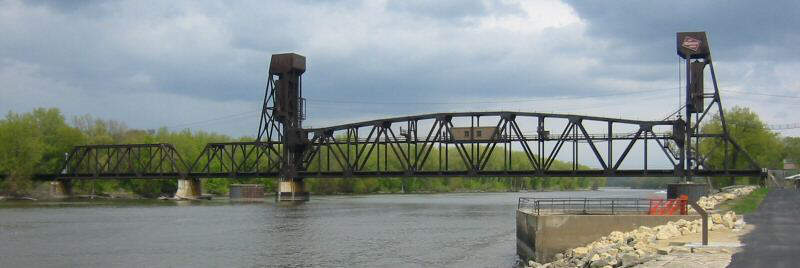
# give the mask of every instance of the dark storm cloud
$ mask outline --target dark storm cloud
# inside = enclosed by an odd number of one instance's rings
[[[20,19],[20,25],[7,25],[12,37],[0,39],[0,57],[36,64],[41,67],[43,75],[63,81],[71,85],[90,90],[112,91],[157,90],[219,100],[240,99],[247,96],[243,90],[262,84],[265,61],[269,56],[269,51],[276,51],[283,47],[291,47],[291,41],[262,42],[258,51],[247,48],[238,49],[230,47],[228,30],[220,27],[224,22],[214,14],[175,6],[168,3],[150,6],[136,2],[111,2],[102,5],[80,4],[67,4],[60,1],[48,2],[31,3],[32,9],[43,9],[38,12],[49,15],[40,17],[27,16]],[[147,79],[150,87],[138,88],[139,84],[129,82],[137,77]],[[274,33],[261,30],[257,34],[281,36],[280,32]],[[223,6],[206,7],[224,13]]]
[[[566,0],[576,10],[580,17],[588,22],[588,33],[593,36],[618,41],[619,51],[615,51],[613,55],[622,56],[627,53],[631,56],[655,59],[644,47],[663,49],[674,49],[674,43],[666,42],[674,37],[674,32],[687,31],[708,31],[714,51],[738,57],[747,56],[755,59],[782,60],[786,59],[797,60],[800,55],[793,50],[800,38],[797,28],[800,24],[800,1],[694,1],[690,0],[668,1],[580,1]]]

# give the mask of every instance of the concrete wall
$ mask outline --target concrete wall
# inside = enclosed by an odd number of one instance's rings
[[[550,262],[556,253],[560,253],[568,249],[583,246],[609,234],[614,231],[629,232],[641,226],[652,227],[665,224],[670,221],[676,221],[680,219],[692,220],[699,219],[698,215],[653,216],[647,215],[535,215],[518,210],[516,215],[517,231],[517,253],[521,259],[526,260],[534,259],[538,262]]]

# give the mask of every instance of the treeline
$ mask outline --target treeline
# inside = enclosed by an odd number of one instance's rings
[[[38,173],[54,173],[61,169],[65,159],[65,155],[73,146],[89,144],[160,143],[172,143],[183,153],[196,155],[209,142],[222,142],[234,140],[227,136],[199,131],[197,132],[183,131],[173,132],[163,128],[156,130],[147,130],[129,129],[124,123],[94,118],[88,115],[75,117],[69,125],[58,109],[50,109],[38,108],[29,113],[22,114],[8,113],[4,119],[0,120],[0,174],[8,175],[0,184],[0,194],[11,195],[27,195],[48,190],[46,183],[35,184],[31,179],[32,175]],[[74,180],[72,189],[78,194],[132,193],[140,196],[151,197],[172,193],[177,189],[177,180]],[[208,185],[213,188],[219,182],[212,182]]]
[[[89,115],[74,117],[69,124],[57,108],[38,108],[29,113],[19,114],[9,112],[0,122],[0,174],[8,175],[0,184],[0,195],[29,195],[35,192],[44,192],[48,188],[46,183],[37,183],[31,180],[32,175],[38,173],[52,173],[61,170],[65,155],[73,146],[89,144],[166,143],[172,143],[185,159],[195,159],[209,142],[251,141],[253,137],[234,138],[224,135],[199,131],[171,131],[166,128],[155,130],[129,129],[124,123],[94,118]],[[464,178],[374,178],[352,179],[306,179],[306,186],[310,192],[320,194],[357,193],[400,193],[478,191],[510,191],[526,189],[537,190],[560,190],[581,189],[605,185],[605,178],[536,178],[532,177],[514,178]],[[177,180],[77,180],[73,182],[73,191],[77,194],[115,194],[130,193],[146,197],[173,194],[177,188]],[[213,194],[226,194],[231,183],[252,183],[264,185],[268,192],[274,192],[276,188],[276,179],[242,179],[213,178],[202,180],[203,191]],[[521,152],[514,152],[511,157],[512,167],[527,164],[527,158]],[[494,153],[486,167],[490,169],[502,167],[503,160],[500,153]],[[555,161],[552,169],[571,169],[571,163]],[[438,152],[433,151],[429,163],[437,162]],[[398,162],[390,158],[390,166],[400,166]],[[377,159],[369,159],[368,166],[377,164]],[[460,161],[452,161],[450,165],[456,168]],[[580,169],[590,169],[582,165]],[[449,155],[456,159],[458,155]]]

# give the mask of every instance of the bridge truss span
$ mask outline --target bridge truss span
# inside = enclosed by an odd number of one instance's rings
[[[684,138],[673,134],[682,132],[674,130],[683,126],[679,120],[645,121],[577,115],[497,111],[499,112],[441,113],[383,119],[308,130],[312,134],[311,147],[304,155],[302,177],[461,176],[534,176],[549,177],[648,176],[681,176],[680,159],[675,142]],[[707,174],[756,174],[751,171],[747,172],[730,170],[723,172],[703,172]],[[557,159],[572,162],[571,166],[555,165]],[[643,157],[629,161],[634,150]],[[651,162],[661,162],[660,166],[654,168]],[[512,160],[523,157],[522,163]],[[654,156],[663,159],[653,161]]]
[[[484,176],[497,177],[596,177],[619,176],[677,177],[683,174],[680,168],[680,154],[674,153],[676,141],[684,139],[675,128],[682,126],[680,120],[644,121],[577,115],[499,111],[467,113],[441,113],[391,118],[320,128],[305,129],[303,136],[309,138],[302,148],[298,165],[290,176],[305,178],[392,177],[416,176],[427,177]],[[60,179],[115,179],[136,178],[149,179],[186,178],[236,178],[279,177],[286,174],[284,144],[278,140],[246,142],[210,143],[189,163],[171,144],[90,145],[75,147],[69,155]],[[697,175],[718,176],[725,175],[758,176],[758,170],[699,170]],[[652,163],[661,163],[654,168]]]
[[[113,179],[158,178],[185,178],[189,170],[181,155],[173,145],[164,143],[156,144],[128,144],[106,145],[91,145],[75,146],[67,155],[65,164],[60,174],[54,176],[63,179]]]

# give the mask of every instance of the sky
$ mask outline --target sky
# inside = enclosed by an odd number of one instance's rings
[[[675,47],[675,32],[708,31],[716,73],[725,107],[742,106],[753,109],[769,124],[796,123],[795,108],[800,101],[800,30],[800,1],[770,1],[769,5],[753,1],[557,1],[422,0],[182,1],[30,1],[0,0],[0,111],[22,113],[38,107],[58,107],[68,119],[81,114],[124,122],[131,128],[209,131],[235,136],[256,135],[270,54],[293,52],[306,56],[308,69],[303,76],[303,91],[308,107],[306,126],[319,127],[377,118],[436,112],[505,110],[578,114],[648,120],[662,119],[680,106],[680,67]],[[800,136],[800,129],[780,131],[785,136]]]

